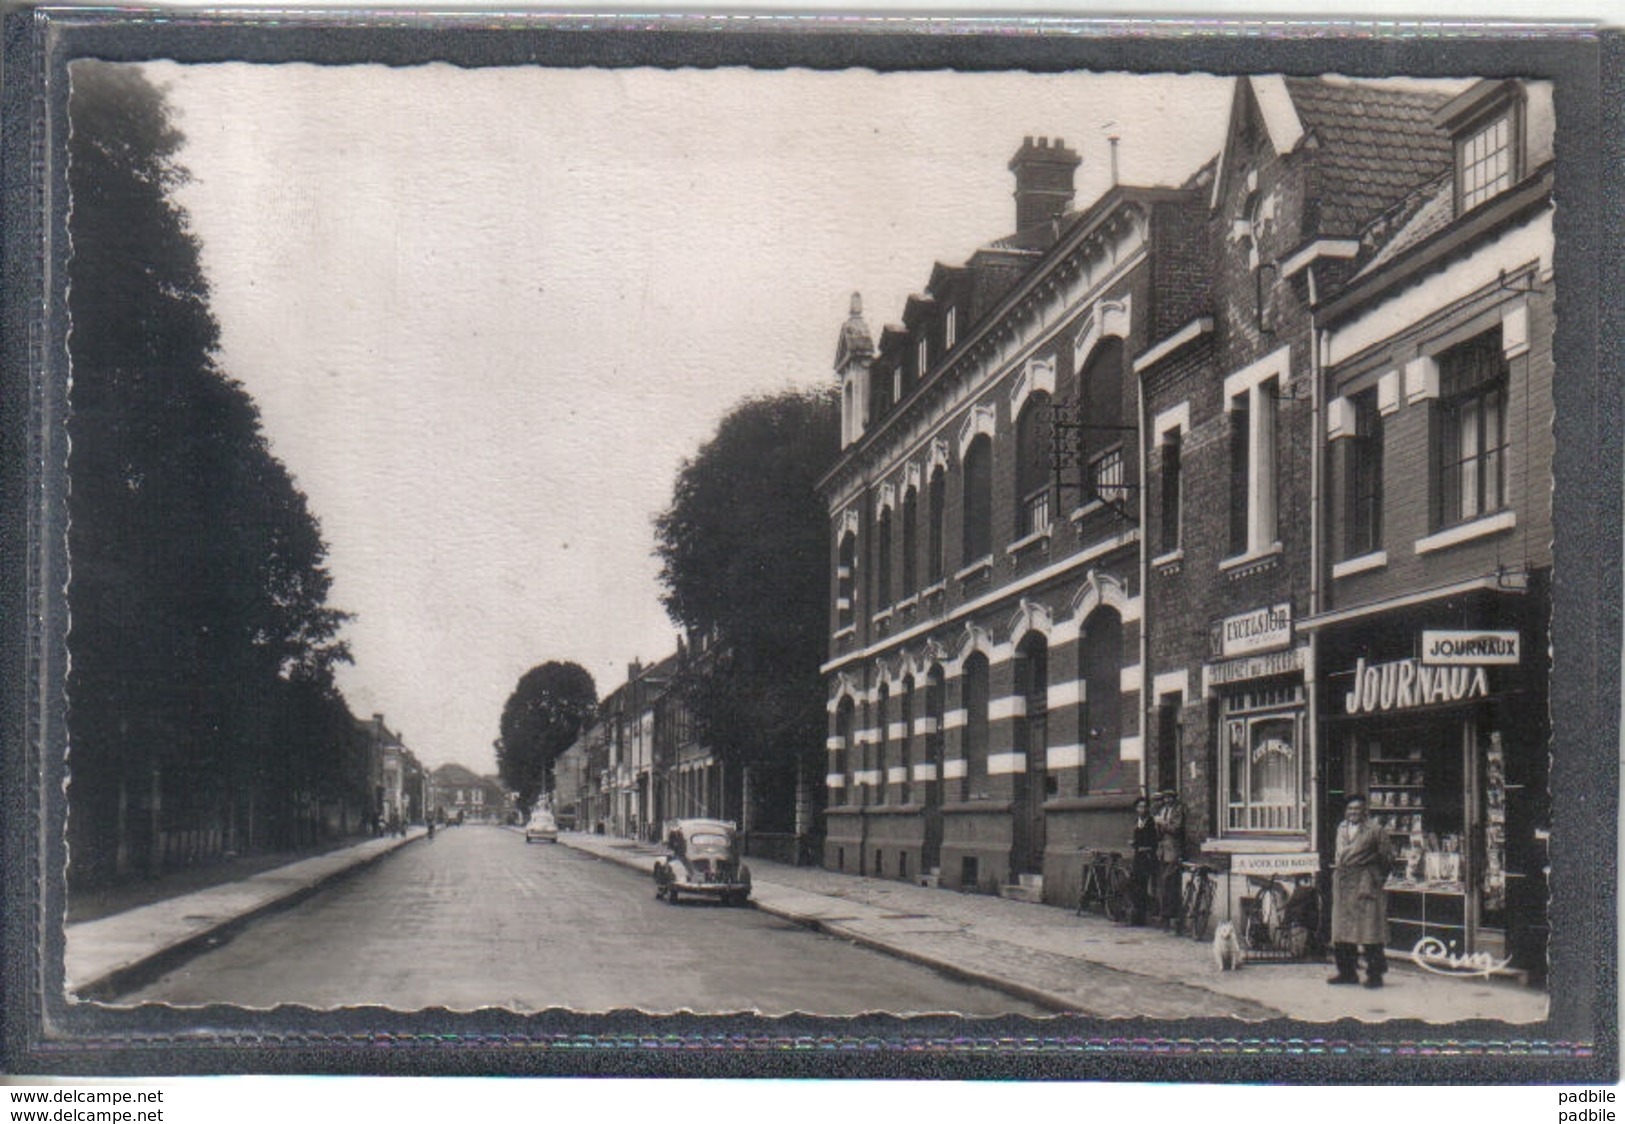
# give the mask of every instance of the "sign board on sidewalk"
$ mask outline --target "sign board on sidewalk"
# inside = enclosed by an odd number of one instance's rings
[[[1316,874],[1322,869],[1318,852],[1295,852],[1288,853],[1237,854],[1232,856],[1230,870],[1232,874],[1239,875],[1272,876],[1277,877]]]

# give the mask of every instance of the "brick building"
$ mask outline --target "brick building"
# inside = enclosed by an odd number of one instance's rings
[[[876,342],[856,301],[836,347],[844,453],[823,484],[832,526],[826,867],[1074,902],[1081,844],[1123,847],[1133,795],[1172,786],[1187,806],[1187,848],[1240,875],[1259,855],[1324,869],[1344,796],[1365,791],[1408,860],[1389,888],[1395,947],[1425,938],[1537,970],[1543,956],[1546,621],[1550,570],[1551,360],[1550,89],[1509,82],[1450,87],[1260,76],[1236,81],[1223,149],[1180,188],[1113,187],[1083,210],[1071,211],[1072,150],[1029,140],[1014,157],[1018,229],[955,267],[942,265]],[[1227,876],[1228,910],[1248,884]]]

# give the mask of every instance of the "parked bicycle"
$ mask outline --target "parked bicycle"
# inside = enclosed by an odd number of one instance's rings
[[[1132,916],[1131,872],[1122,855],[1117,852],[1084,850],[1085,858],[1082,887],[1077,912],[1080,916],[1087,912],[1097,910],[1110,920],[1116,922],[1127,920]]]
[[[1301,876],[1293,879],[1290,886],[1271,876],[1248,875],[1248,882],[1255,892],[1245,900],[1240,935],[1252,959],[1270,958],[1300,960],[1321,955],[1319,932],[1323,912],[1321,894],[1312,876]]]
[[[1189,876],[1185,886],[1179,923],[1182,931],[1195,940],[1202,940],[1206,938],[1215,895],[1214,868],[1201,863],[1183,862],[1180,867]]]

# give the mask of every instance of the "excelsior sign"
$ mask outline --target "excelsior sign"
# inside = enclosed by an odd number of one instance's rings
[[[1427,630],[1422,632],[1421,663],[1434,666],[1517,665],[1520,661],[1519,633],[1515,630],[1465,631]]]
[[[1289,601],[1223,619],[1213,626],[1212,653],[1214,657],[1225,658],[1275,650],[1289,646],[1292,638],[1291,605]]]

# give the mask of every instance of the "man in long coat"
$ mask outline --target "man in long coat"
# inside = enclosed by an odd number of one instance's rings
[[[1332,914],[1331,937],[1338,972],[1328,982],[1334,985],[1359,983],[1357,970],[1360,953],[1364,951],[1367,973],[1366,988],[1381,988],[1387,965],[1384,950],[1387,939],[1385,884],[1393,856],[1386,829],[1367,818],[1365,800],[1356,795],[1347,801],[1345,817],[1336,830],[1335,855],[1332,883]]]

